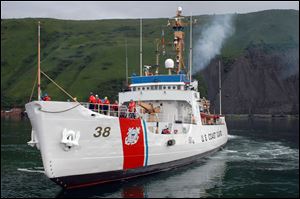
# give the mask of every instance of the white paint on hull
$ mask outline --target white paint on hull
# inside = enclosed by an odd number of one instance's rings
[[[122,140],[121,136],[119,118],[98,114],[72,102],[51,102],[35,101],[30,103],[26,104],[26,110],[30,119],[41,152],[45,173],[50,178],[60,177],[84,174],[100,173],[102,172],[123,170],[123,153]],[[189,131],[185,133],[171,134],[156,134],[147,130],[148,148],[148,165],[153,165],[181,159],[201,154],[219,147],[227,142],[228,137],[225,120],[223,125],[213,125],[187,124]],[[62,132],[65,128],[80,132],[79,146],[73,146],[69,151],[64,150],[65,145],[61,143],[62,136]],[[111,127],[110,134],[108,137],[94,137],[97,126],[106,127]],[[207,134],[220,131],[222,136],[209,140]],[[176,143],[172,146],[167,146],[167,140],[174,139]],[[206,141],[201,141],[206,136]],[[40,107],[44,111],[39,110]],[[62,111],[69,109],[68,111]]]

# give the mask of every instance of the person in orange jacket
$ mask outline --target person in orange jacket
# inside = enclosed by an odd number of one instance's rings
[[[96,95],[96,103],[97,105],[95,106],[98,106],[98,112],[102,113],[103,109],[103,106],[102,99],[97,96],[99,95]]]
[[[135,109],[136,105],[135,103],[131,98],[129,105],[128,106],[129,118],[135,118],[135,113],[136,109],[135,111],[136,107]]]
[[[89,104],[89,109],[93,110],[95,106],[96,101],[96,97],[94,96],[92,92],[90,92],[89,100],[90,106]]]
[[[95,96],[95,105],[94,110],[97,112],[99,112],[99,105],[101,104],[98,102],[102,100],[98,97],[97,93]]]
[[[43,101],[51,101],[51,97],[46,93],[45,94],[42,98]]]
[[[110,102],[106,96],[104,99],[103,105],[104,104],[103,106],[104,114],[107,115],[108,110]]]

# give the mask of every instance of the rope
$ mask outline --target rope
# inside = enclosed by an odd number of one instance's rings
[[[61,87],[53,80],[41,70],[41,73],[46,77],[61,90],[73,100],[78,103],[78,104],[70,108],[64,110],[58,111],[52,111],[42,110],[41,108],[39,109],[41,112],[52,113],[60,113],[68,111],[73,109],[82,104],[79,102],[72,96]]]
[[[53,80],[48,76],[41,70],[41,73],[44,75],[54,84],[60,89],[73,100],[76,102],[81,103],[79,102],[72,96],[68,93],[61,87]]]
[[[80,105],[82,105],[78,102],[80,104],[78,104],[75,106],[68,109],[63,110],[59,111],[52,111],[42,110],[41,108],[39,109],[41,112],[50,113],[60,113],[68,111],[73,109]]]
[[[36,77],[33,88],[32,89],[29,101],[30,103],[31,101],[35,87],[37,81],[37,77]]]

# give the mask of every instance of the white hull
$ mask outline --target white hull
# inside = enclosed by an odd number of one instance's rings
[[[143,138],[142,149],[143,153],[135,154],[131,151],[126,151],[124,143],[124,133],[122,138],[122,128],[124,128],[120,118],[103,115],[92,111],[74,102],[51,102],[35,101],[30,103],[26,104],[26,109],[32,125],[33,131],[33,138],[41,152],[45,173],[50,178],[62,186],[68,188],[73,188],[90,184],[130,177],[131,176],[123,174],[134,170],[148,173],[168,168],[168,163],[173,163],[169,166],[176,166],[176,161],[185,160],[203,155],[209,152],[214,151],[225,144],[228,138],[226,124],[223,117],[223,124],[215,125],[189,124],[181,124],[178,128],[178,134],[157,134],[150,131],[152,124],[139,119],[142,129],[140,129],[139,139]],[[83,182],[78,181],[74,182],[67,182],[60,180],[66,177],[94,174],[101,176],[101,173],[111,173],[121,174],[124,176],[116,176],[109,178]],[[80,136],[78,140],[78,145],[73,145],[69,148],[65,143],[62,143],[64,129],[70,131],[79,132]],[[167,144],[169,140],[176,140],[171,147]],[[103,133],[106,127],[110,127],[106,129],[108,136],[103,136]],[[188,130],[185,132],[181,132],[183,127]],[[155,167],[155,165],[165,165],[162,167]],[[127,161],[138,161],[132,164]],[[99,136],[99,130],[101,130],[102,135]],[[147,170],[147,168],[155,168],[152,170]],[[122,122],[126,122],[131,119],[127,119]]]

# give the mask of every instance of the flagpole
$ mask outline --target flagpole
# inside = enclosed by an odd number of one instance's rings
[[[40,75],[41,77],[40,73],[41,75],[40,68],[40,20],[38,23],[38,87],[37,85],[38,89],[38,101],[42,100],[41,99],[41,95],[40,80]]]
[[[220,109],[220,115],[222,115],[221,108],[221,65],[219,60],[219,101],[220,105],[219,103]]]
[[[190,17],[190,51],[189,53],[190,57],[189,55],[190,60],[189,61],[190,65],[189,69],[190,67],[190,75],[189,73],[190,77],[189,76],[190,80],[191,83],[192,79],[192,14]]]
[[[140,18],[140,76],[143,76],[142,67],[142,18]]]
[[[127,47],[127,39],[125,40],[126,54],[126,82],[128,86],[128,60]]]

